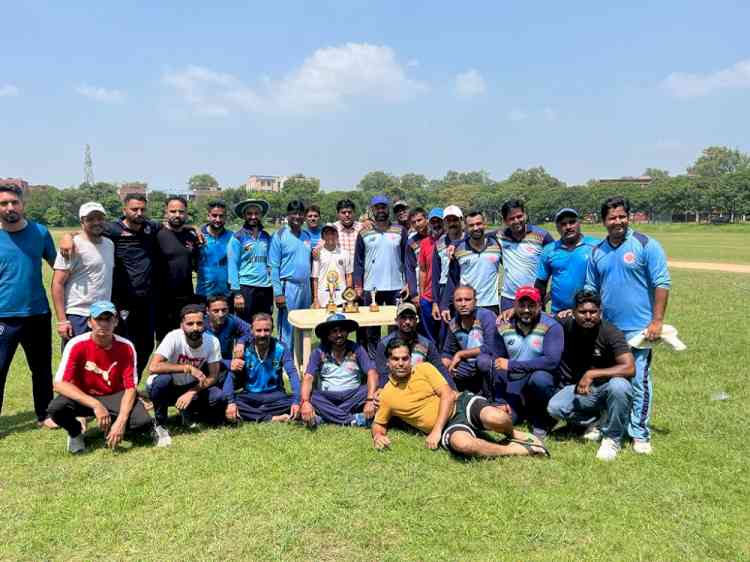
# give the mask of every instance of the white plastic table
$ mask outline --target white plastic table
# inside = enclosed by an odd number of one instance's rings
[[[301,376],[303,376],[312,350],[312,337],[316,326],[324,321],[331,313],[327,312],[324,307],[320,309],[303,309],[293,310],[289,312],[288,320],[294,328],[294,348],[295,362]],[[359,313],[343,313],[347,318],[356,321],[360,327],[389,326],[395,325],[396,313],[397,306],[387,306],[381,305],[379,311],[371,312],[367,306],[359,306]],[[341,313],[341,308],[337,311]]]

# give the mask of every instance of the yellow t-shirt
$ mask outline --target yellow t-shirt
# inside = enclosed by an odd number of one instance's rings
[[[434,426],[437,419],[440,399],[435,390],[447,385],[446,380],[431,363],[421,362],[414,368],[411,375],[407,380],[402,382],[390,377],[380,394],[380,405],[375,417],[375,423],[386,426],[391,417],[398,417],[411,426],[425,433],[429,433]]]

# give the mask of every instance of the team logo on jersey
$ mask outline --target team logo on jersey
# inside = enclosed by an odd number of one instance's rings
[[[529,244],[524,246],[524,250],[526,254],[531,255],[536,255],[537,253],[537,248],[534,246]]]
[[[624,262],[628,264],[631,264],[635,262],[635,254],[632,252],[626,252],[623,257]]]
[[[602,355],[602,353],[600,349],[598,348],[594,348],[593,352],[593,356],[596,357],[601,357]]]
[[[485,257],[488,262],[493,264],[498,262],[499,260],[499,255],[495,254],[487,254]]]
[[[537,338],[533,339],[532,338],[531,344],[534,348],[538,349],[542,347],[542,340],[540,339],[535,339]]]
[[[343,267],[344,263],[343,265],[343,259],[340,259],[337,261],[338,265]]]

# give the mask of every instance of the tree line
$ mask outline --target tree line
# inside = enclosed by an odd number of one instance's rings
[[[547,172],[542,166],[517,170],[504,180],[495,181],[484,170],[467,172],[448,171],[442,179],[429,179],[423,175],[412,173],[397,176],[381,171],[368,172],[351,190],[321,191],[318,180],[296,176],[288,179],[279,193],[250,193],[243,187],[222,189],[220,198],[227,203],[234,225],[238,223],[231,210],[238,201],[255,196],[266,199],[271,205],[267,222],[283,220],[288,201],[295,199],[319,206],[324,221],[335,220],[337,200],[348,199],[353,200],[362,213],[373,195],[384,192],[392,200],[405,199],[413,207],[443,207],[453,203],[465,210],[480,209],[493,224],[501,221],[500,210],[506,200],[517,199],[523,200],[532,221],[549,222],[560,207],[574,207],[583,215],[595,220],[602,200],[612,195],[624,195],[630,199],[633,211],[642,213],[651,221],[695,222],[709,220],[721,222],[738,222],[750,219],[750,155],[725,147],[707,147],[688,170],[688,174],[671,177],[666,171],[650,168],[643,173],[654,179],[649,183],[636,181],[612,184],[592,180],[584,185],[567,185]],[[78,225],[77,210],[82,203],[92,200],[101,202],[112,217],[120,217],[121,205],[115,184],[101,182],[94,184],[62,189],[51,186],[33,186],[26,200],[26,213],[29,218],[53,227]],[[150,217],[161,218],[168,193],[148,191]],[[190,202],[190,212],[195,223],[203,222],[211,196],[200,196]],[[188,185],[219,186],[210,174],[198,174],[189,180]]]

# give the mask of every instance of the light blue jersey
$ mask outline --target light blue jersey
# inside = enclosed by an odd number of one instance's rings
[[[510,227],[496,233],[498,239],[502,245],[502,249],[504,272],[504,277],[501,295],[508,299],[514,299],[516,291],[522,286],[533,285],[536,279],[538,266],[544,246],[554,242],[552,236],[545,230],[533,225],[527,225],[524,237],[519,241],[512,238]]]
[[[588,263],[585,285],[586,289],[594,290],[600,293],[604,319],[612,323],[624,332],[644,330],[652,320],[655,288],[669,289],[671,285],[666,256],[660,244],[655,240],[628,228],[625,239],[618,247],[613,247],[606,238],[594,248]]]
[[[551,308],[553,313],[574,308],[574,299],[576,292],[582,289],[585,282],[588,260],[594,247],[601,241],[590,236],[582,236],[576,245],[570,249],[559,240],[545,246],[538,266],[537,279],[546,282],[551,278]]]
[[[441,300],[441,310],[448,310],[454,291],[459,285],[468,285],[475,289],[476,294],[477,306],[494,306],[499,305],[498,289],[500,281],[502,266],[502,250],[498,241],[493,237],[487,236],[485,240],[485,244],[482,250],[478,251],[469,244],[469,238],[457,243],[449,267],[449,274],[446,289]]]
[[[240,291],[240,285],[262,287],[271,287],[271,278],[268,263],[268,254],[271,238],[265,230],[259,230],[257,236],[253,236],[250,230],[242,228],[230,238],[227,252],[228,275],[231,291]]]
[[[301,229],[298,237],[289,226],[284,226],[273,234],[270,244],[268,258],[271,271],[272,284],[275,298],[284,294],[282,281],[291,281],[299,285],[305,283],[309,286],[311,274],[311,233]]]
[[[353,279],[355,286],[361,286],[366,291],[391,291],[400,290],[404,287],[405,275],[404,261],[406,248],[407,236],[406,230],[398,224],[393,224],[385,230],[379,230],[374,225],[363,229],[359,232],[355,247]],[[416,290],[410,279],[409,288]]]
[[[206,297],[216,295],[229,295],[230,291],[228,279],[227,254],[228,246],[233,234],[230,230],[224,229],[219,236],[214,236],[206,225],[202,229],[205,242],[200,248],[195,294]]]

